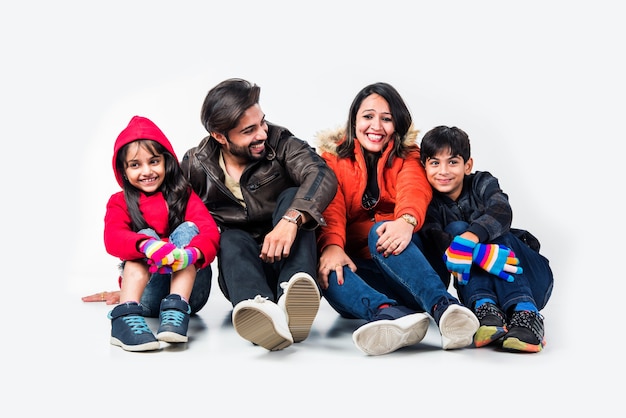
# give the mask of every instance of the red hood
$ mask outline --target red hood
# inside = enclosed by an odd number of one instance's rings
[[[161,130],[152,121],[147,118],[139,116],[134,116],[131,120],[128,125],[118,136],[115,142],[112,163],[116,179],[119,185],[123,188],[123,173],[117,172],[116,165],[117,154],[124,145],[139,139],[147,139],[156,141],[165,147],[174,157],[178,162],[178,159],[170,142]]]

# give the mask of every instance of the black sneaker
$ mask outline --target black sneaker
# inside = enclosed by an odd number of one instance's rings
[[[187,334],[188,326],[191,310],[189,304],[183,300],[179,295],[171,294],[161,301],[160,308],[160,325],[156,336],[158,340],[171,343],[188,342]]]
[[[474,347],[483,347],[499,339],[507,333],[507,328],[505,322],[505,317],[503,312],[494,304],[487,302],[475,309],[475,312],[480,324],[480,326],[474,337]]]
[[[353,340],[356,346],[364,353],[370,355],[381,355],[390,353],[400,348],[417,344],[423,339],[428,329],[430,318],[424,313],[419,313],[403,306],[392,306],[379,309],[370,322],[363,325],[353,332]]]
[[[502,348],[509,351],[522,352],[540,352],[546,344],[544,337],[544,333],[543,316],[537,312],[527,311],[514,311],[509,322],[509,330],[503,341]]]
[[[144,309],[138,304],[134,302],[128,302],[119,305],[109,312],[108,317],[111,321],[112,327],[110,343],[114,345],[119,346],[128,351],[146,351],[159,349],[160,345],[148,326],[142,314]]]

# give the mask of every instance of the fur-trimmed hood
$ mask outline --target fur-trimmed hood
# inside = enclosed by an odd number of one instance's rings
[[[315,136],[318,145],[319,153],[327,152],[334,155],[337,155],[336,150],[337,146],[344,140],[346,133],[345,127],[335,127],[337,128],[319,131]],[[418,145],[417,140],[420,131],[411,125],[402,140],[404,144],[408,146],[413,145]]]

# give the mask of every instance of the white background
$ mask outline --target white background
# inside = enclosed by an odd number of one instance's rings
[[[609,385],[607,373],[624,373],[624,360],[616,355],[623,342],[621,226],[623,181],[625,67],[623,14],[618,1],[471,1],[221,1],[114,1],[98,2],[61,1],[12,2],[0,12],[1,55],[0,73],[4,186],[3,277],[5,285],[3,313],[4,345],[2,358],[12,390],[2,396],[26,414],[29,408],[65,412],[75,409],[96,415],[120,414],[132,406],[136,414],[180,408],[180,414],[253,413],[310,413],[315,406],[324,415],[390,413],[417,416],[428,410],[466,416],[476,413],[529,416],[569,410],[593,414],[614,409],[618,387]],[[509,355],[453,362],[455,353],[445,353],[419,365],[421,353],[400,357],[404,363],[356,362],[358,371],[331,353],[302,360],[318,362],[307,367],[293,360],[283,369],[283,361],[239,364],[236,355],[226,365],[214,356],[212,367],[197,369],[204,356],[159,362],[159,355],[147,357],[108,347],[107,307],[80,303],[80,295],[116,288],[117,261],[105,252],[101,234],[106,201],[118,188],[111,167],[113,141],[134,114],[149,117],[167,134],[179,157],[206,134],[199,120],[201,101],[212,86],[229,77],[242,77],[261,85],[261,105],[269,121],[286,126],[296,135],[313,143],[316,132],[344,124],[352,98],[366,84],[383,80],[395,86],[405,99],[422,134],[438,124],[457,125],[470,134],[476,169],[494,173],[513,204],[515,225],[537,234],[556,276],[553,297],[545,311],[548,346],[540,355]],[[215,290],[208,304],[224,304],[223,296]],[[90,313],[96,320],[80,320]]]

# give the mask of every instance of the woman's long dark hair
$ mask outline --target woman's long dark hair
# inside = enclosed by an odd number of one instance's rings
[[[347,157],[354,158],[354,143],[356,136],[356,122],[358,110],[364,99],[373,94],[378,94],[387,101],[394,123],[395,130],[394,135],[394,148],[391,153],[387,162],[390,165],[395,156],[402,158],[406,157],[407,146],[403,141],[408,131],[412,124],[412,117],[408,108],[398,91],[388,83],[378,82],[364,87],[355,97],[350,107],[348,120],[346,126],[346,140],[337,146],[337,152],[340,157]]]
[[[154,155],[163,154],[165,163],[165,178],[160,189],[166,201],[168,208],[168,224],[170,233],[184,221],[188,202],[191,191],[191,187],[181,170],[179,163],[173,155],[162,145],[156,141],[140,139],[127,144],[120,149],[117,155],[116,166],[119,173],[125,173],[124,161],[126,161],[129,145],[136,143]],[[132,224],[131,226],[134,231],[138,231],[142,229],[150,228],[139,208],[139,204],[140,190],[133,186],[124,175],[123,188],[125,198]]]

